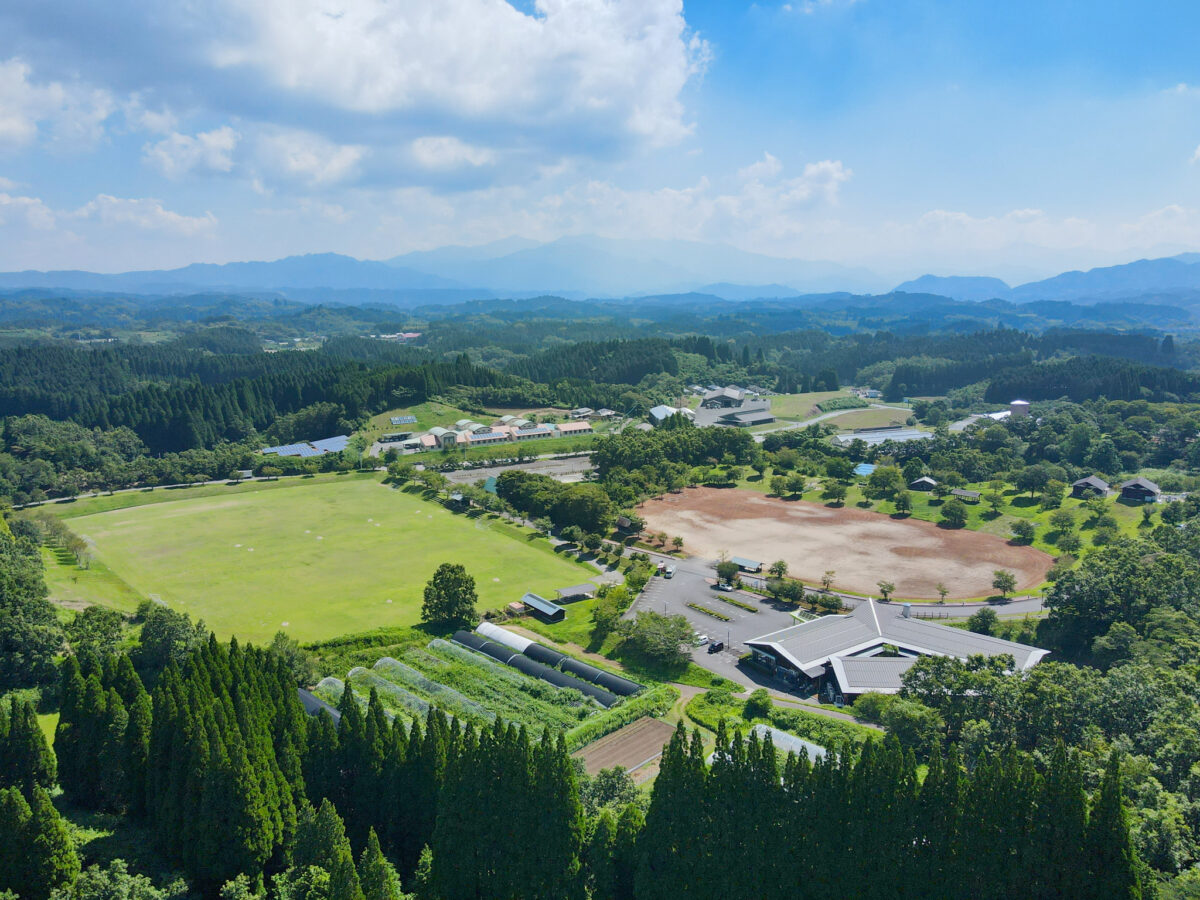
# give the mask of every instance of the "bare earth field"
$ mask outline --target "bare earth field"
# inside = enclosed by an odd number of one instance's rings
[[[590,775],[594,775],[603,769],[620,765],[628,770],[632,770],[658,757],[674,733],[674,728],[665,722],[648,717],[643,717],[618,730],[603,737],[572,755],[582,760],[586,771]]]
[[[648,530],[683,537],[688,553],[714,559],[722,552],[770,563],[781,558],[789,564],[789,574],[811,584],[818,583],[826,570],[836,571],[834,588],[875,595],[880,579],[895,582],[897,598],[936,599],[938,582],[944,582],[953,598],[989,596],[994,569],[1008,569],[1016,574],[1018,590],[1026,590],[1043,582],[1052,557],[1031,547],[1013,545],[998,536],[964,529],[952,530],[914,519],[893,519],[880,513],[854,508],[835,508],[804,501],[786,501],[746,490],[698,488],[646,502],[639,509]]]

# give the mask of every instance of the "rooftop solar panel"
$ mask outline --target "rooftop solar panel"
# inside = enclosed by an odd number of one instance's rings
[[[294,456],[317,455],[307,444],[288,444],[269,449],[279,456]]]
[[[322,452],[338,452],[345,449],[348,445],[350,438],[344,435],[341,435],[310,442],[313,447]]]
[[[416,424],[418,418],[414,415],[403,415],[401,416],[390,417],[390,421],[392,425]]]

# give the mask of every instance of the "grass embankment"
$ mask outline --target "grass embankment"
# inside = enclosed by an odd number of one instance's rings
[[[898,425],[903,427],[912,413],[907,409],[871,408],[850,411],[828,420],[829,424],[834,425],[839,431],[846,432],[867,428],[879,428]]]
[[[849,391],[826,391],[791,394],[783,394],[770,397],[771,403],[771,410],[777,419],[796,420],[802,420],[821,414],[817,405],[837,398],[849,398],[853,396]]]
[[[282,490],[280,481],[170,493],[173,500],[72,516],[71,527],[94,542],[97,562],[139,597],[155,597],[206,622],[219,636],[265,642],[280,628],[306,642],[388,625],[415,625],[418,620],[424,585],[440,562],[462,562],[476,579],[481,609],[500,607],[531,590],[552,597],[556,588],[586,580],[596,572],[553,551],[545,537],[492,516],[455,514],[412,493],[391,489],[376,475],[297,479]],[[89,593],[86,577],[70,583],[74,601],[128,608],[129,593],[106,576],[95,578],[96,590]],[[51,581],[64,591],[71,576],[57,570]],[[155,496],[135,493],[97,499],[106,501]]]

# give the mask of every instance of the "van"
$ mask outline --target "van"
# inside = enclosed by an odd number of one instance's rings
[[[664,573],[664,577],[668,579],[672,578],[676,572],[676,568],[673,564],[665,568]]]

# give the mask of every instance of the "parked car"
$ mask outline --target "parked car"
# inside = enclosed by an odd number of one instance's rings
[[[724,582],[718,582],[716,586],[716,590],[724,592],[731,592],[734,590],[733,586]]]
[[[718,653],[724,649],[724,642],[718,640],[709,644],[707,652],[710,654]]]
[[[709,643],[710,639],[708,635],[704,634],[705,635],[697,635],[695,642],[697,646],[702,646]]]
[[[670,579],[675,575],[676,571],[676,566],[671,565],[666,567],[663,574],[665,578]]]

